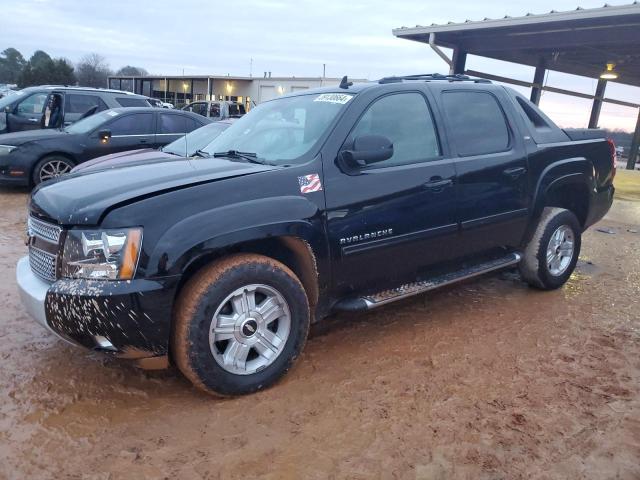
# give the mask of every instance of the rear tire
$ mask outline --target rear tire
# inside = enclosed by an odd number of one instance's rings
[[[543,211],[533,237],[525,248],[524,255],[519,267],[522,278],[533,287],[544,290],[556,289],[565,284],[573,272],[579,256],[581,245],[581,235],[582,229],[575,215],[569,210],[553,207],[546,207]]]
[[[61,175],[68,174],[75,165],[72,161],[65,157],[56,155],[51,155],[40,160],[36,165],[32,173],[32,181],[34,185],[37,185],[44,181],[61,176]]]
[[[175,326],[172,338],[172,355],[179,369],[194,385],[206,392],[225,396],[248,394],[272,385],[288,371],[304,347],[309,329],[309,306],[304,288],[293,272],[280,262],[264,256],[253,254],[238,254],[223,259],[204,268],[188,281],[179,296],[175,311]]]

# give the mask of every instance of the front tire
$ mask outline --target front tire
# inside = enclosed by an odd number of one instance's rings
[[[74,165],[72,161],[67,158],[62,156],[52,155],[53,156],[48,156],[39,161],[35,167],[32,174],[32,181],[34,185],[37,185],[44,181],[52,179],[68,173],[73,169]]]
[[[546,207],[543,211],[534,235],[525,249],[523,258],[519,267],[522,278],[533,287],[544,290],[556,289],[565,284],[572,274],[578,260],[581,246],[581,235],[582,229],[575,215],[569,210],[553,207]]]
[[[288,371],[304,347],[309,329],[309,307],[304,288],[293,272],[281,263],[264,256],[252,254],[239,254],[225,258],[204,268],[188,281],[180,295],[175,310],[175,326],[172,338],[172,355],[179,369],[195,386],[207,392],[225,396],[248,394],[272,385]]]

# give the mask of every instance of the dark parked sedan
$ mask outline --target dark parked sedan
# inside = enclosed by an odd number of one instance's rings
[[[71,172],[97,170],[148,162],[152,160],[167,159],[171,159],[175,160],[176,156],[187,157],[192,157],[198,155],[198,151],[202,150],[232,124],[235,119],[227,119],[206,125],[198,129],[193,131],[158,150],[147,148],[112,154],[90,160],[74,167]]]
[[[0,135],[0,184],[25,185],[35,186],[41,182],[69,172],[76,165],[91,159],[109,154],[143,147],[156,148],[163,146],[210,122],[207,118],[188,112],[167,110],[148,107],[144,108],[121,108],[108,110],[91,116],[61,130],[37,130]]]

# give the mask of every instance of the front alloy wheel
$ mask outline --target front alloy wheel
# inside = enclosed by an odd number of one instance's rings
[[[250,284],[237,289],[225,298],[214,314],[209,334],[210,348],[216,362],[225,370],[233,374],[246,375],[254,373],[271,365],[282,352],[289,336],[291,321],[291,314],[284,296],[274,288],[261,284]]]
[[[272,385],[287,372],[302,350],[308,334],[310,317],[308,301],[304,288],[298,278],[287,266],[273,259],[258,254],[235,254],[217,261],[203,268],[188,281],[180,292],[175,310],[171,349],[173,359],[181,371],[194,385],[207,392],[222,395],[237,395],[250,393]]]
[[[72,162],[66,158],[62,157],[51,156],[45,158],[39,162],[34,170],[33,179],[33,183],[37,185],[42,182],[56,178],[66,174],[70,173],[74,166]]]

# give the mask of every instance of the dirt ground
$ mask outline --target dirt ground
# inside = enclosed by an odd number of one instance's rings
[[[21,307],[14,279],[14,263],[27,251],[23,244],[27,198],[25,192],[0,190],[0,479],[173,479],[286,478],[517,479],[639,479],[640,471],[640,203],[617,202],[612,213],[596,227],[609,227],[609,234],[592,229],[585,235],[580,265],[565,289],[542,293],[526,287],[514,273],[501,273],[411,299],[368,314],[335,316],[323,328],[316,328],[299,362],[285,379],[267,391],[243,398],[219,400],[198,392],[176,372],[152,373],[63,344],[30,319]]]

